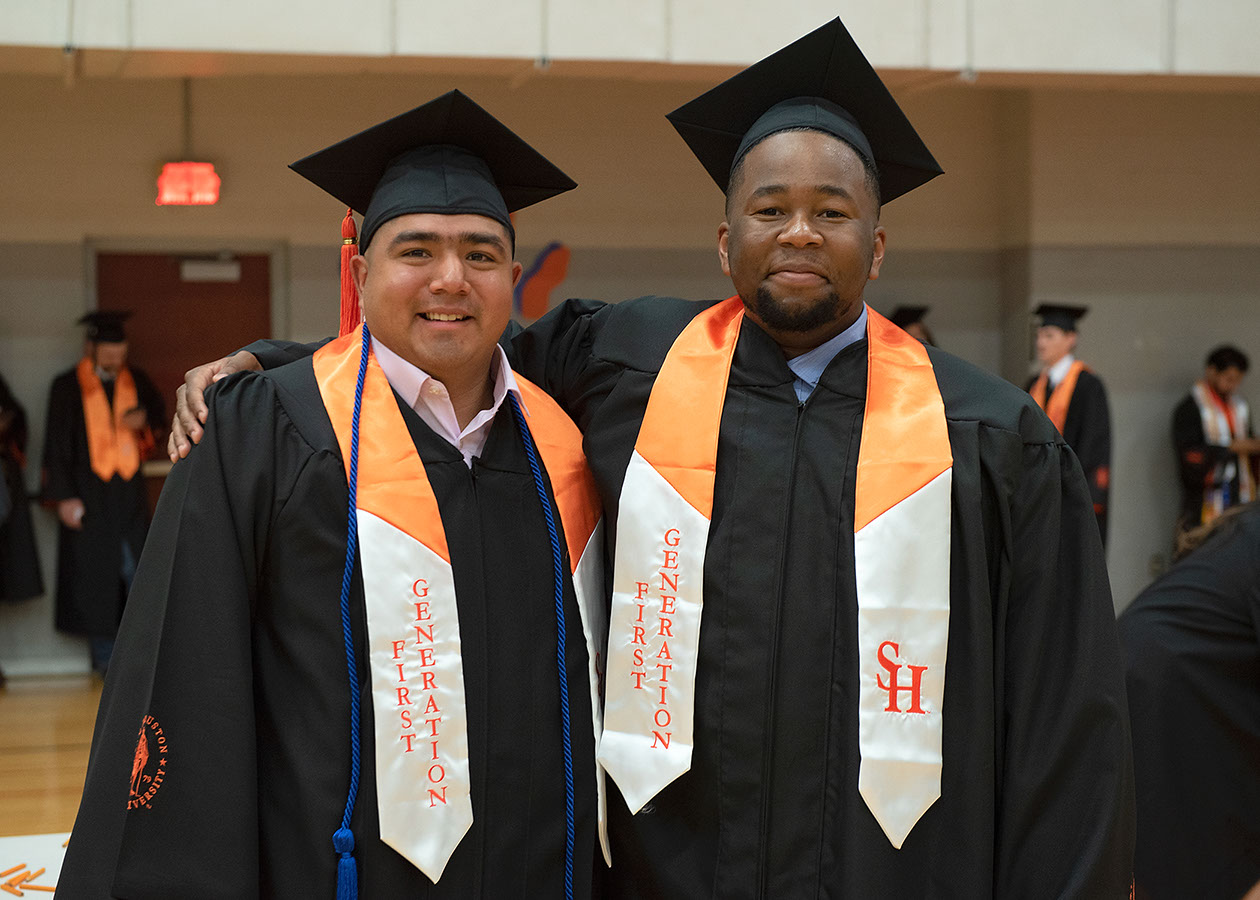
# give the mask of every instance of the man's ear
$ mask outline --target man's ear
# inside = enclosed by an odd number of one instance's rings
[[[365,288],[369,265],[365,255],[361,254],[357,254],[350,259],[351,271],[361,303]]]
[[[718,226],[718,253],[721,267],[724,274],[729,278],[731,273],[729,262],[728,243],[730,228],[728,222],[724,221]]]

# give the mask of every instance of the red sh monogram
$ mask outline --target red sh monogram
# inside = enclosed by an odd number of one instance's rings
[[[921,686],[923,674],[928,667],[905,664],[911,673],[911,682],[909,686],[898,685],[898,671],[904,666],[896,660],[900,653],[898,644],[891,641],[883,641],[877,651],[878,663],[890,674],[887,685],[877,673],[877,685],[880,689],[888,692],[889,697],[885,712],[902,712],[899,705],[899,694],[905,692],[910,694],[910,706],[906,713],[927,714],[921,706]],[[890,659],[886,654],[886,648],[891,648],[894,657]]]

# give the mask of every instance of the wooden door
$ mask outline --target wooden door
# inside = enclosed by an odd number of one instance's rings
[[[235,256],[240,268],[239,281],[185,281],[181,276],[181,264],[187,258],[174,254],[141,254],[99,253],[97,259],[98,308],[102,310],[128,310],[133,314],[126,324],[130,364],[144,370],[159,388],[171,414],[176,390],[190,367],[220,357],[254,340],[271,335],[269,256],[263,255]]]

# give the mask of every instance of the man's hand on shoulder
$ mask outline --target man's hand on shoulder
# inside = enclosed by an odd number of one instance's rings
[[[168,440],[168,454],[172,462],[176,462],[190,452],[192,445],[200,441],[209,413],[204,394],[211,384],[239,371],[261,371],[262,367],[256,357],[248,351],[240,351],[234,354],[189,370],[185,377],[185,383],[178,388],[176,394],[176,410]]]

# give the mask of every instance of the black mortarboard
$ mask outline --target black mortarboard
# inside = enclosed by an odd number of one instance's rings
[[[291,168],[364,216],[360,240],[361,247],[366,247],[377,227],[394,217],[411,213],[478,214],[500,221],[515,239],[509,213],[575,188],[576,183],[489,113],[457,89],[291,164]]]
[[[126,341],[124,322],[131,315],[130,311],[111,311],[99,310],[85,314],[75,324],[86,325],[86,338],[94,342],[119,343]]]
[[[895,308],[889,316],[889,320],[895,325],[902,328],[921,321],[930,308],[925,306],[916,306],[902,305]]]
[[[878,168],[882,199],[885,203],[923,184],[943,172],[838,17],[679,108],[666,116],[725,194],[733,167],[750,147],[771,134],[788,129],[807,128],[822,131],[843,140]]]
[[[1051,304],[1042,304],[1034,311],[1041,319],[1041,325],[1058,327],[1066,331],[1076,331],[1077,320],[1084,316],[1088,311],[1087,307]]]

